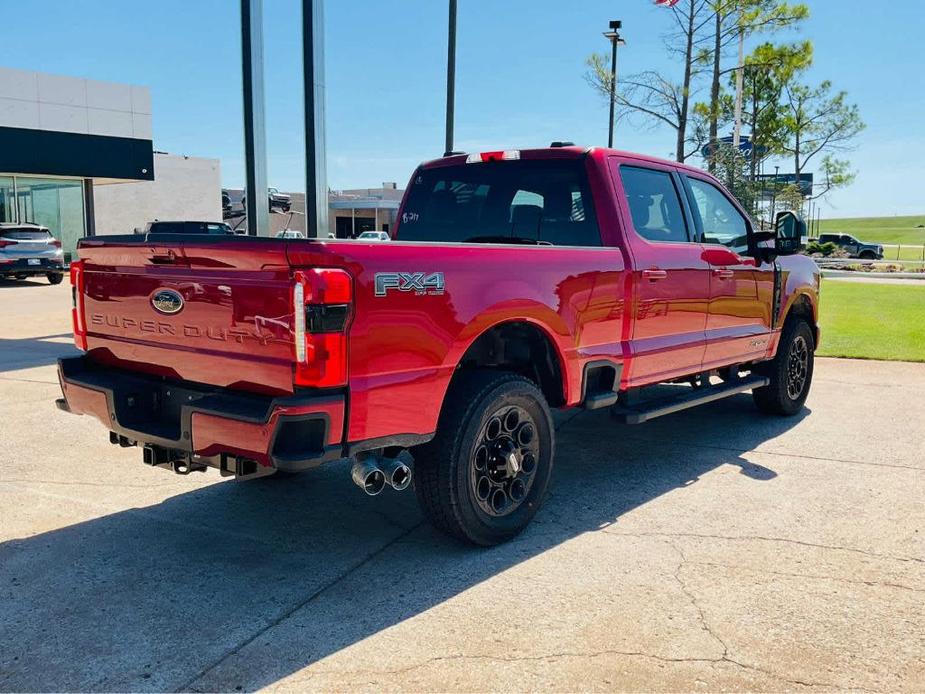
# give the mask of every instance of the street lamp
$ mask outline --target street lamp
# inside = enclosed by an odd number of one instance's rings
[[[778,189],[778,180],[779,166],[775,166],[774,183],[772,189],[772,195],[770,220],[772,225],[773,225],[776,212],[776,200]]]
[[[449,0],[448,29],[447,87],[446,102],[446,123],[444,157],[453,153],[454,141],[455,88],[456,56],[456,34],[457,12],[457,0]]]
[[[610,41],[612,46],[612,54],[610,84],[610,98],[608,147],[613,148],[613,139],[615,112],[616,80],[617,58],[617,51],[618,45],[625,45],[625,42],[620,35],[619,31],[622,27],[622,21],[618,20],[614,20],[609,22],[610,31],[603,33],[604,37]]]

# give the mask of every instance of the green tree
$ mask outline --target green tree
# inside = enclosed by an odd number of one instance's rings
[[[796,75],[810,66],[812,59],[812,44],[808,41],[777,45],[768,42],[758,45],[745,60],[743,87],[743,105],[742,116],[744,129],[749,133],[754,146],[752,155],[749,159],[749,179],[754,181],[762,161],[776,155],[780,155],[788,138],[784,108],[780,100],[787,85],[791,84]],[[727,103],[726,110],[732,107]]]
[[[701,53],[701,60],[710,62],[711,68],[710,98],[706,110],[709,121],[708,141],[713,152],[717,152],[718,132],[723,110],[722,79],[724,75],[739,68],[738,61],[734,67],[723,69],[723,60],[730,46],[735,43],[745,41],[749,36],[759,32],[773,31],[793,25],[809,16],[808,6],[801,3],[792,4],[779,0],[709,0],[708,7],[712,20],[712,46]],[[714,170],[713,161],[708,161],[709,169]]]
[[[815,88],[800,84],[786,86],[784,90],[784,107],[783,124],[788,135],[780,150],[792,158],[797,181],[810,162],[819,156],[823,174],[822,190],[815,197],[826,194],[832,189],[849,184],[853,179],[849,162],[835,158],[836,153],[852,149],[854,139],[865,127],[857,106],[848,102],[846,91],[833,93],[831,81],[825,81]]]
[[[697,152],[702,144],[694,134],[699,129],[692,127],[692,121],[698,117],[693,113],[692,101],[698,76],[703,72],[702,48],[711,17],[709,0],[682,0],[669,10],[673,21],[672,30],[662,37],[666,51],[680,63],[680,79],[655,71],[645,71],[619,79],[615,97],[620,120],[639,115],[644,123],[669,126],[675,133],[675,158],[680,162]],[[609,101],[610,95],[611,74],[608,56],[596,52],[587,59],[586,81]]]

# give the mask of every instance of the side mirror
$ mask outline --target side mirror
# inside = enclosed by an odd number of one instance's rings
[[[777,214],[775,222],[775,231],[774,246],[775,254],[779,256],[792,255],[798,253],[803,243],[803,238],[806,234],[806,223],[795,213],[791,211],[782,211]]]

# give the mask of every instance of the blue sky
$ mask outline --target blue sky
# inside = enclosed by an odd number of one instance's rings
[[[153,96],[155,148],[173,153],[220,158],[226,186],[243,184],[238,2],[234,0],[149,0],[144,2],[44,0],[5,4],[0,65],[151,86]],[[581,144],[606,144],[607,106],[583,81],[584,60],[590,52],[608,50],[601,33],[610,19],[623,19],[627,46],[621,50],[619,72],[629,73],[653,67],[670,70],[659,36],[669,28],[667,11],[653,6],[650,0],[459,0],[456,149],[476,150],[545,145],[553,139],[569,139]],[[332,188],[377,186],[385,181],[405,182],[416,163],[440,155],[443,147],[446,5],[445,0],[326,0],[328,170]],[[925,145],[922,32],[925,27],[925,2],[874,2],[858,0],[809,0],[812,16],[800,33],[816,42],[815,65],[809,76],[812,80],[830,79],[859,105],[867,126],[850,157],[859,175],[854,186],[830,195],[823,216],[925,214]],[[265,0],[269,172],[271,185],[288,190],[304,190],[301,125],[300,12],[299,0]],[[673,149],[671,132],[624,126],[616,133],[618,147],[666,157]]]

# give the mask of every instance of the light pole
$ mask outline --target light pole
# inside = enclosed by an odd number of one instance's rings
[[[771,207],[770,222],[773,227],[776,211],[776,201],[778,186],[778,178],[779,166],[775,166],[774,182],[772,190],[772,198]]]
[[[614,20],[609,22],[610,31],[603,33],[604,37],[611,41],[612,49],[611,71],[610,78],[610,101],[608,131],[608,147],[613,148],[613,142],[615,111],[616,87],[617,53],[618,45],[625,45],[625,42],[620,35],[619,31],[622,27],[622,21],[618,20]]]
[[[453,152],[454,142],[455,82],[456,60],[456,34],[457,0],[449,0],[448,31],[447,83],[446,106],[446,131],[444,156],[448,156]]]

